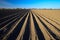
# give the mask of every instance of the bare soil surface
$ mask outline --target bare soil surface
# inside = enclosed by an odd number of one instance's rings
[[[7,10],[3,9],[4,10],[0,9],[0,40],[60,40],[60,10],[44,10],[40,9],[42,10],[35,9],[37,10],[33,9],[29,10],[30,9],[22,9],[18,10],[14,9],[15,10],[11,9],[8,10],[7,8]]]

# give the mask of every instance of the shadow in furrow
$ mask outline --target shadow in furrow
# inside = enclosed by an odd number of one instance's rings
[[[8,15],[7,15],[0,19],[0,23],[5,21],[13,17],[13,16],[20,15],[24,15],[22,14],[28,11],[26,10],[20,10],[19,12]]]
[[[7,20],[1,24],[0,23],[0,28],[1,28],[13,20],[19,16],[20,15],[15,15],[17,16],[14,16],[8,20]]]
[[[36,31],[37,35],[38,35],[38,39],[41,40],[45,40],[44,36],[37,23],[34,16],[33,17],[33,13],[32,15],[33,19]]]
[[[24,14],[25,13],[28,11],[26,10],[21,12],[17,13],[19,12],[13,14],[13,15],[8,16],[5,18],[0,19],[0,25],[1,27],[8,23],[8,21],[6,24],[5,20],[6,21],[14,17],[15,16],[20,15],[21,18]],[[1,25],[1,23],[3,23],[4,21],[5,23]]]
[[[30,13],[29,15],[26,26],[25,31],[23,36],[23,40],[29,40],[30,32]]]
[[[59,31],[60,31],[60,28],[59,30],[56,26],[49,22],[44,18],[40,16],[42,18],[51,25]]]
[[[0,36],[2,40],[3,36],[5,36],[9,31],[12,27],[11,27],[18,19],[19,21],[20,16],[19,16],[15,19],[17,20],[12,21],[7,27],[6,25],[6,28],[2,30],[0,30]],[[5,29],[6,29],[6,30],[5,31]]]
[[[14,14],[10,16],[9,16],[6,18],[0,20],[0,24],[1,23],[17,15],[19,14]]]
[[[46,18],[54,22],[58,25],[60,25],[59,23],[47,17]],[[44,15],[44,17],[45,17],[45,16]]]
[[[2,30],[1,29],[0,34],[1,40],[5,34],[6,35],[9,30],[10,30],[12,25],[14,24],[16,20],[14,21],[10,24],[7,26],[6,30]]]
[[[12,15],[12,17],[10,17],[8,16],[7,18],[3,19],[2,20],[0,24],[0,28],[1,28],[7,24],[18,16],[20,16],[20,18],[24,15],[23,11],[21,15],[21,13],[18,14],[18,12],[16,15]],[[26,13],[25,10],[24,12]],[[6,20],[5,21],[5,19],[6,19]]]
[[[48,27],[36,14],[37,17],[43,25],[52,36],[57,40],[59,40],[59,39]]]
[[[16,39],[18,35],[21,30],[23,24],[27,15],[25,15],[25,16],[18,25],[14,30],[9,36],[7,39],[8,40],[15,40]]]

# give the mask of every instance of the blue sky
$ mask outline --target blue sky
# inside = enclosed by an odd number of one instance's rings
[[[0,8],[58,8],[59,10],[60,6],[60,0],[0,0]]]

